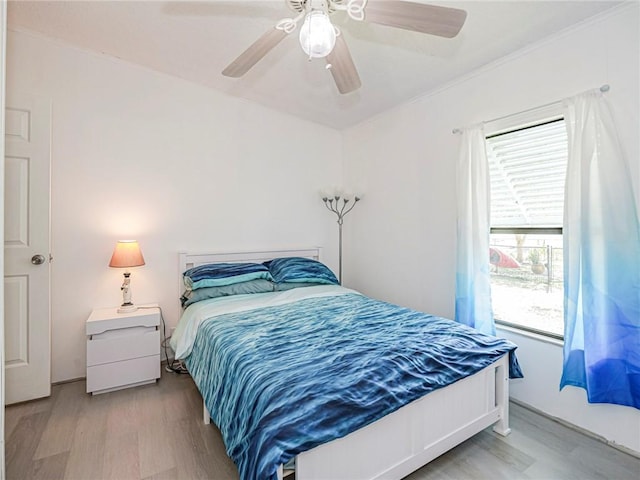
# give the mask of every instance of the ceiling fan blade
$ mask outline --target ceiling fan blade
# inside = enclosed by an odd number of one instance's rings
[[[288,35],[287,33],[282,30],[276,28],[272,28],[250,46],[238,57],[222,71],[222,75],[230,77],[240,77],[246,73],[261,59]]]
[[[365,8],[365,21],[448,38],[453,38],[458,34],[466,19],[467,11],[459,9],[397,0],[369,0]]]
[[[336,42],[332,51],[326,58],[327,65],[332,65],[330,69],[338,89],[341,94],[346,94],[358,89],[361,85],[360,79],[345,40],[342,34],[336,37]]]

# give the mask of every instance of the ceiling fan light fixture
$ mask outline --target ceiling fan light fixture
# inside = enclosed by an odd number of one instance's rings
[[[300,43],[305,53],[311,58],[322,58],[327,56],[333,50],[336,40],[336,32],[327,14],[319,10],[311,10],[306,16],[300,31]]]

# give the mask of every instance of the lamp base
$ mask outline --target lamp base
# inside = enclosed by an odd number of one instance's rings
[[[137,311],[138,307],[132,304],[123,304],[117,309],[117,313],[131,313]]]

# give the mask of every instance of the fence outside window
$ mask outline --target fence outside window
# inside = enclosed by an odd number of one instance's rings
[[[563,248],[549,244],[541,245],[507,243],[503,242],[490,244],[490,254],[492,301],[495,317],[497,321],[560,338],[563,334]]]

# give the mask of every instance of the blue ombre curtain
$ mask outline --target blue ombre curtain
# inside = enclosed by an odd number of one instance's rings
[[[462,130],[462,143],[457,168],[457,232],[456,271],[456,294],[455,317],[456,321],[471,326],[484,333],[495,335],[495,326],[491,303],[489,263],[490,195],[490,183],[488,163],[485,146],[485,136],[481,125]]]
[[[565,194],[565,215],[563,231],[564,247],[564,312],[565,316],[564,365],[560,388],[569,385],[585,388],[590,403],[612,403],[640,408],[640,228],[628,168],[623,158],[611,116],[601,92],[596,90],[565,100],[564,105],[569,145],[569,153]]]

